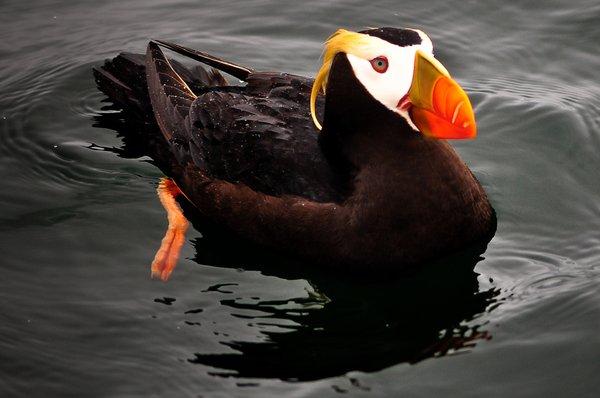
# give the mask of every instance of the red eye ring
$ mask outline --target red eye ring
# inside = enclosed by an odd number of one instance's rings
[[[383,56],[378,56],[370,61],[371,64],[374,70],[379,73],[384,73],[387,71],[389,63],[387,57]]]

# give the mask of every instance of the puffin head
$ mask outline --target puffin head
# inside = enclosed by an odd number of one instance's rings
[[[394,119],[407,128],[429,137],[441,139],[455,139],[476,138],[476,127],[473,109],[465,92],[450,76],[447,70],[433,55],[433,46],[429,37],[420,30],[383,27],[355,32],[342,29],[337,31],[326,41],[323,57],[323,64],[314,81],[311,96],[311,115],[317,128],[322,128],[316,114],[316,100],[319,92],[326,94],[325,121],[327,125],[327,108],[331,102],[337,105],[336,118],[366,118],[359,114],[367,108],[377,109],[378,118]],[[329,101],[335,95],[335,101]]]

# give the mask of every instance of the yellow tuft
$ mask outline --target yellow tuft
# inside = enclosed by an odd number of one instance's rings
[[[317,118],[316,111],[316,102],[319,92],[325,94],[329,74],[335,55],[341,52],[358,56],[365,58],[370,44],[370,40],[368,35],[350,31],[343,29],[339,29],[326,40],[323,55],[323,63],[319,71],[316,76],[312,87],[310,103],[310,109],[312,118],[314,123],[319,130],[323,129]]]

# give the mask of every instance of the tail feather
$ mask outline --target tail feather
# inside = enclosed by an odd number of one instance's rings
[[[105,62],[103,66],[93,68],[93,72],[98,88],[108,96],[111,101],[122,108],[132,112],[140,118],[153,123],[154,118],[147,88],[146,74],[145,55],[124,52],[112,59]],[[207,70],[201,66],[196,66],[190,69],[187,68],[175,60],[169,60],[171,67],[191,89],[195,93],[199,93],[211,87],[228,85],[226,81],[218,71],[214,69]]]
[[[103,66],[98,68],[92,68],[98,88],[108,96],[112,102],[129,111],[133,112],[143,119],[148,118],[151,114],[151,109],[146,86],[145,69],[142,58],[135,54],[122,53],[112,60],[107,60]]]

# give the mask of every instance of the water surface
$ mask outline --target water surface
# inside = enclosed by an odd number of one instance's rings
[[[600,111],[600,23],[600,4],[596,1],[359,1],[307,2],[227,1],[29,1],[4,0],[0,6],[0,214],[0,395],[9,396],[329,396],[596,396],[600,388]],[[149,265],[160,242],[167,221],[154,192],[161,173],[143,157],[130,152],[116,130],[123,123],[95,87],[90,68],[121,51],[143,52],[150,37],[171,40],[261,69],[312,75],[317,71],[322,41],[339,26],[357,30],[366,26],[420,27],[432,37],[438,56],[471,95],[480,126],[477,141],[453,143],[488,191],[499,218],[498,232],[483,255],[465,254],[409,277],[373,282],[309,271],[196,226],[189,233],[182,260],[168,284],[149,280]]]

